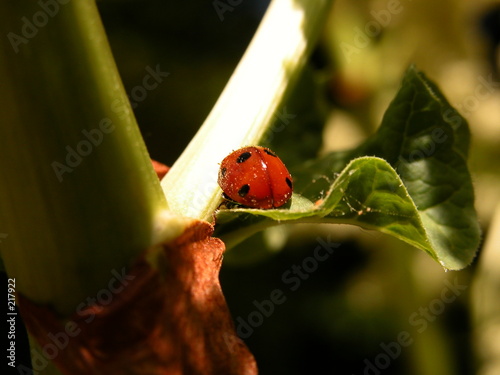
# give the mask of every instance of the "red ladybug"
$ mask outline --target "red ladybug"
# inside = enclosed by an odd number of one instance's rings
[[[237,203],[248,207],[264,209],[276,208],[281,206],[288,202],[292,194],[292,178],[285,165],[274,152],[267,148],[256,146],[245,147],[233,152],[225,158],[221,163],[218,178],[218,182],[224,193],[224,197]]]

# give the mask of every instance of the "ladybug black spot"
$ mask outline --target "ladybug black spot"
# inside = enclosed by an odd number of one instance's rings
[[[238,158],[236,160],[237,163],[242,163],[249,159],[251,157],[251,153],[249,152],[245,152],[238,156]]]
[[[292,188],[292,180],[291,182],[290,178],[287,177],[286,179],[286,183],[291,190]]]
[[[247,184],[245,184],[239,189],[238,194],[241,197],[245,197],[248,193],[250,189],[250,186]]]
[[[222,168],[221,167],[220,172],[221,177],[224,177],[226,175],[227,169],[228,168]]]
[[[278,156],[275,154],[275,153],[268,149],[264,149],[264,152],[271,156],[276,157]]]

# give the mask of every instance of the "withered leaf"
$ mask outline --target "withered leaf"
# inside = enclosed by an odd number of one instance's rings
[[[151,254],[144,253],[132,266],[124,279],[122,291],[115,294],[113,300],[107,305],[93,304],[63,320],[46,306],[40,306],[19,295],[19,303],[21,312],[30,333],[38,342],[46,358],[57,345],[57,337],[60,345],[53,361],[62,373],[75,375],[84,374],[132,374],[136,375],[183,374],[239,374],[251,375],[258,373],[255,360],[243,342],[238,338],[220,286],[218,276],[225,247],[221,240],[211,237],[214,228],[207,222],[195,221],[176,241],[161,246],[161,250],[154,255],[155,265],[150,264]]]

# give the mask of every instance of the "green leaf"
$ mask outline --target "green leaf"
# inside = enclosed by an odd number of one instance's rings
[[[404,77],[402,87],[389,107],[377,133],[356,149],[341,153],[332,153],[320,159],[308,162],[294,170],[295,193],[289,209],[271,210],[239,209],[219,212],[217,233],[231,246],[252,233],[283,221],[293,222],[342,223],[353,224],[387,233],[425,251],[447,269],[459,269],[469,265],[475,255],[480,239],[480,232],[473,204],[474,198],[472,185],[466,162],[469,143],[469,133],[467,123],[449,104],[435,85],[411,66]],[[375,157],[361,157],[368,154]]]
[[[436,255],[429,246],[424,229],[417,210],[413,202],[394,169],[383,159],[372,157],[363,157],[354,160],[345,168],[334,182],[326,196],[316,204],[299,194],[294,195],[289,209],[263,210],[242,208],[233,210],[223,210],[218,215],[218,224],[231,222],[234,228],[238,227],[243,231],[249,231],[253,232],[282,221],[307,222],[325,222],[355,224],[370,229],[377,229],[383,232],[390,234],[425,250],[432,256],[437,259]],[[233,220],[235,213],[239,214],[239,220]],[[246,225],[241,227],[241,221]],[[231,227],[226,225],[225,230]],[[219,232],[220,236],[225,233]]]

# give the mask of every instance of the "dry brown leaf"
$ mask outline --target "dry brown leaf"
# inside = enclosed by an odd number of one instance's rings
[[[155,171],[157,175],[160,180],[167,174],[170,169],[168,166],[160,162],[151,159],[152,164]]]
[[[29,330],[38,342],[44,354],[56,347],[58,337],[60,346],[64,343],[65,328],[76,336],[66,335],[66,346],[60,347],[53,361],[64,374],[136,374],[147,375],[170,374],[242,374],[249,375],[257,373],[255,360],[243,342],[238,338],[219,283],[218,275],[225,246],[219,239],[211,237],[214,228],[207,222],[197,221],[173,242],[163,245],[159,254],[155,254],[158,263],[153,267],[146,259],[146,254],[137,261],[123,280],[124,289],[106,306],[96,304],[85,309],[64,320],[58,318],[48,307],[38,306],[20,295],[19,302],[22,315]]]

